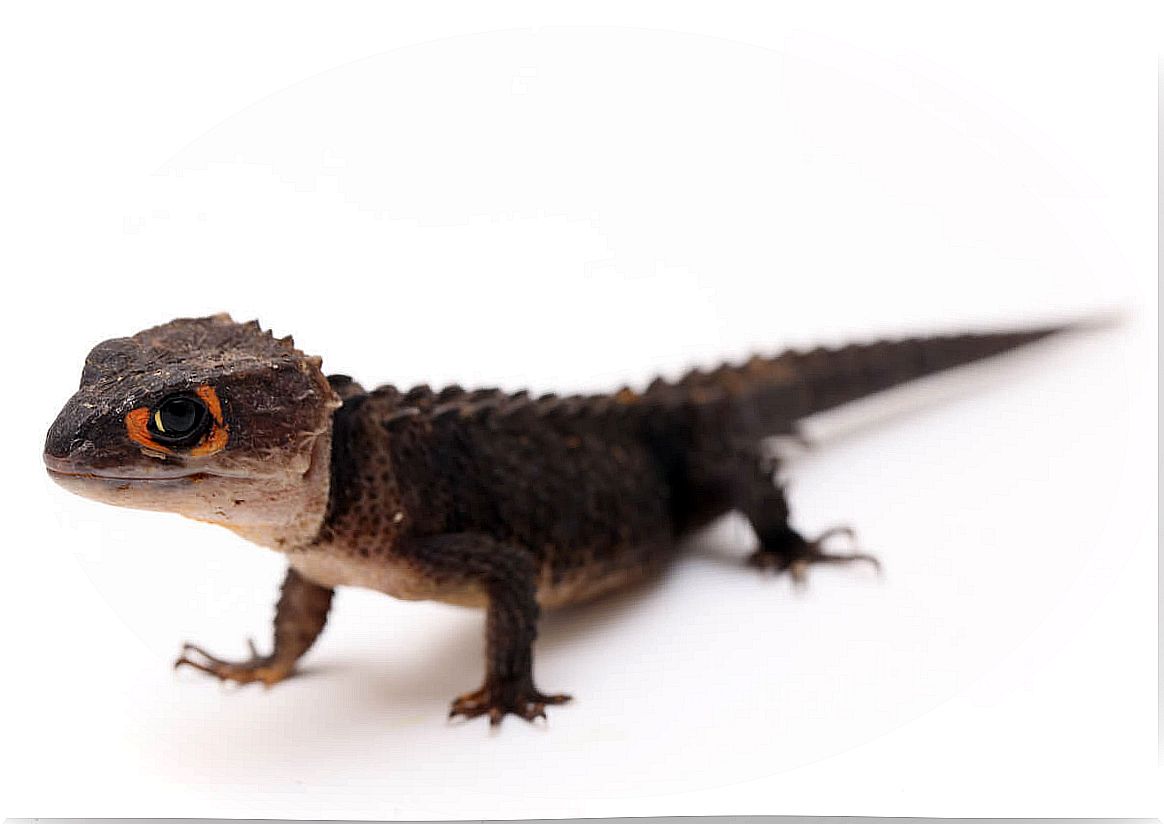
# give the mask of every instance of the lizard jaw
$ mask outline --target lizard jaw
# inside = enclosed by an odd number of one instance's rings
[[[149,478],[141,477],[112,475],[85,471],[64,471],[46,467],[48,476],[60,485],[65,486],[71,483],[80,483],[101,482],[125,484],[142,483],[155,483],[161,481],[171,481],[188,479],[197,480],[208,477],[210,473],[200,472],[192,472]]]
[[[136,481],[149,482],[186,479],[202,476],[236,477],[242,479],[251,478],[251,473],[244,471],[224,471],[220,468],[209,469],[203,466],[191,466],[171,461],[159,460],[140,466],[124,466],[98,467],[72,457],[63,457],[46,452],[42,456],[47,473],[55,480],[63,478],[77,478],[101,481],[130,482]]]
[[[127,473],[116,474],[72,466],[63,466],[61,461],[45,456],[46,470],[51,480],[71,493],[87,498],[114,505],[136,508],[173,510],[174,497],[194,484],[202,483],[211,477],[208,473],[183,469],[178,467],[167,467],[163,473],[146,476]]]
[[[48,476],[56,483],[73,494],[115,506],[173,513],[223,526],[256,543],[282,551],[307,544],[319,531],[328,502],[330,479],[330,431],[317,434],[305,467],[299,472],[298,468],[243,465],[184,465],[175,461],[150,461],[139,466],[93,467],[80,460],[45,453],[44,461]]]

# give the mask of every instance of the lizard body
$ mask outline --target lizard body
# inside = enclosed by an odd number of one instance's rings
[[[916,378],[1000,353],[1059,331],[1054,327],[1021,332],[908,339],[760,358],[612,394],[566,397],[484,390],[379,387],[369,392],[345,376],[324,377],[320,362],[258,328],[220,316],[184,319],[100,344],[88,356],[80,388],[48,431],[44,459],[53,478],[72,491],[113,504],[172,511],[223,525],[287,556],[289,568],[276,611],[273,652],[230,663],[189,644],[178,661],[226,679],[272,683],[289,675],[324,627],[334,587],[362,586],[404,599],[432,599],[486,608],[486,677],[481,689],[455,699],[450,714],[537,717],[568,696],[542,694],[533,683],[532,652],[539,610],[588,599],[649,575],[670,561],[682,536],[735,509],[749,518],[760,543],[750,562],[801,576],[810,563],[875,560],[861,553],[831,554],[789,526],[787,502],[760,444],[767,436],[793,433],[799,419]]]

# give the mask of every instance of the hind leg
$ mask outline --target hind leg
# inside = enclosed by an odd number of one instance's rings
[[[881,566],[874,556],[859,552],[833,553],[825,551],[824,544],[832,537],[845,534],[851,541],[855,535],[850,527],[839,527],[828,530],[813,539],[807,539],[789,525],[789,508],[785,492],[776,482],[774,469],[757,460],[750,471],[742,480],[737,495],[737,507],[748,518],[760,541],[760,547],[749,557],[749,564],[762,569],[774,569],[779,572],[788,571],[796,583],[803,583],[810,565],[822,563],[842,564],[858,561],[868,562],[879,571]]]

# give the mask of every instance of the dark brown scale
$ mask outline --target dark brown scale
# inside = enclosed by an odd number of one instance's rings
[[[406,406],[395,409],[391,414],[385,416],[380,422],[385,429],[390,430],[397,427],[409,419],[417,416],[421,414],[421,408],[414,406]]]

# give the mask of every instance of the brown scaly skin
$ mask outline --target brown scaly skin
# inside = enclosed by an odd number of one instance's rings
[[[231,681],[273,683],[287,677],[323,629],[335,586],[366,586],[401,598],[438,600],[486,608],[486,673],[482,688],[454,700],[450,715],[486,715],[496,724],[509,712],[531,720],[569,696],[543,693],[533,683],[532,648],[540,609],[591,598],[649,575],[672,559],[680,537],[735,509],[750,519],[760,543],[749,562],[802,579],[810,564],[876,560],[861,553],[834,554],[823,551],[824,537],[808,541],[790,526],[787,500],[759,446],[764,437],[794,433],[797,420],[927,374],[985,358],[1048,335],[1057,329],[886,342],[762,358],[708,372],[694,371],[675,383],[657,381],[640,394],[625,388],[611,395],[563,398],[480,390],[381,387],[369,393],[343,375],[324,379],[318,363],[282,340],[222,316],[178,321],[96,347],[89,357],[81,387],[49,431],[44,458],[54,478],[77,493],[120,505],[169,510],[221,524],[287,555],[290,567],[276,611],[273,652],[232,664],[189,644],[178,662]],[[187,441],[172,441],[183,415],[158,416],[175,395],[209,409]]]

